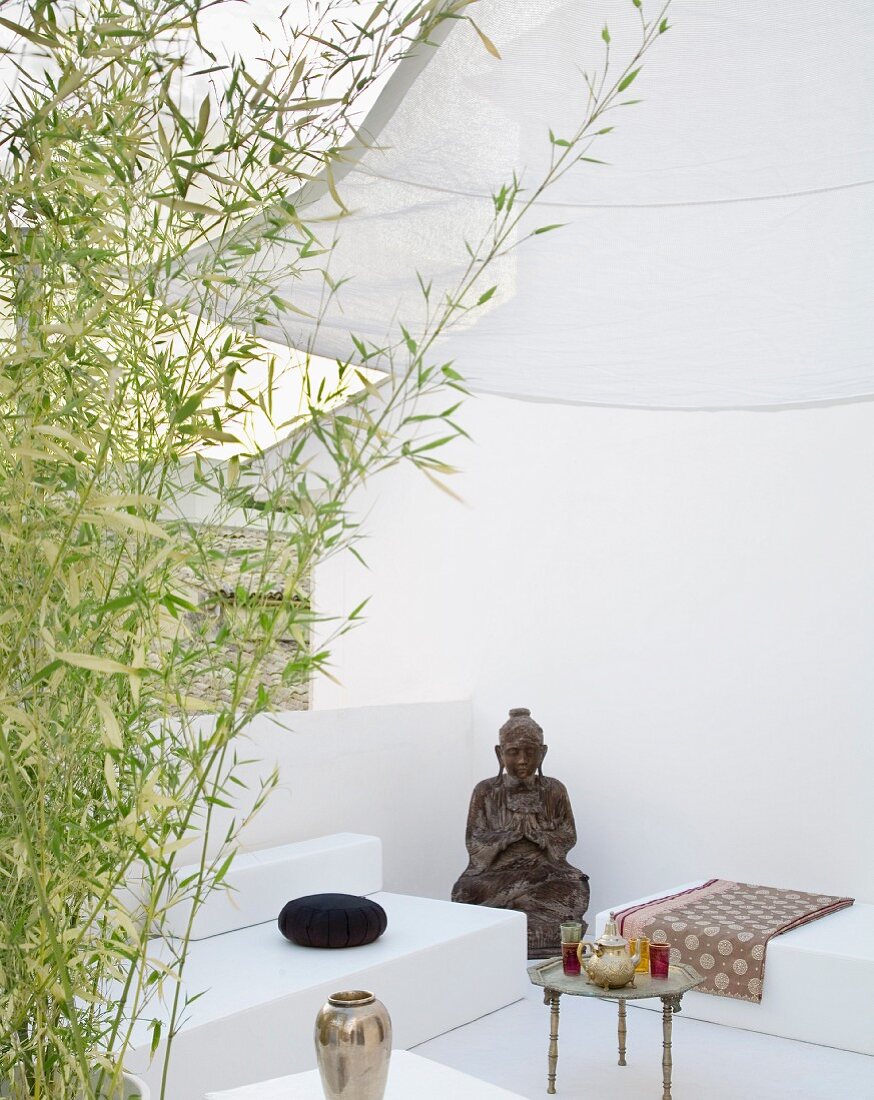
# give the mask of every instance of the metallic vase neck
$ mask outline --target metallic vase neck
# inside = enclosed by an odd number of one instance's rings
[[[361,990],[351,990],[333,993],[329,996],[328,1000],[331,1005],[338,1007],[359,1007],[371,1004],[375,1001],[375,995],[369,991]]]

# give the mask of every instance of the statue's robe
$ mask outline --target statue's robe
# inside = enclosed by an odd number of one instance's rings
[[[576,843],[576,829],[569,797],[563,784],[554,778],[536,777],[529,785],[504,775],[479,782],[472,793],[466,832],[466,845],[471,860],[452,890],[452,901],[519,910],[527,914],[529,957],[538,958],[560,953],[560,923],[570,918],[582,920],[589,901],[588,877],[568,863],[565,856]],[[543,840],[543,846],[524,834]]]

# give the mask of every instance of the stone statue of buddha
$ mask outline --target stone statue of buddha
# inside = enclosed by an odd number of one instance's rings
[[[541,727],[531,718],[528,708],[513,708],[499,735],[500,742],[495,748],[500,767],[497,777],[480,781],[472,793],[466,831],[466,845],[470,858],[467,868],[452,888],[452,901],[520,910],[528,917],[528,957],[541,958],[560,953],[560,922],[570,919],[582,920],[589,901],[588,876],[569,864],[565,857],[576,842],[576,828],[568,794],[562,782],[542,775],[542,763],[547,751]]]

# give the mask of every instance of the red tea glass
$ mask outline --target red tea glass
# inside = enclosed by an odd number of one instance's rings
[[[581,972],[581,966],[578,953],[579,946],[579,942],[563,942],[561,946],[563,971],[565,975],[572,976],[578,976]]]
[[[582,937],[582,923],[570,919],[560,924],[562,964],[564,974],[570,976],[577,976],[581,974],[581,966],[578,953],[579,943]]]
[[[657,980],[667,980],[669,976],[670,954],[670,946],[666,943],[658,943],[650,942],[650,974],[652,979]]]

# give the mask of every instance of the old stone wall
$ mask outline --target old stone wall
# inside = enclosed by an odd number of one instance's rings
[[[228,647],[220,663],[205,662],[191,684],[191,692],[195,697],[220,704],[229,702],[234,678],[233,659],[239,656],[241,664],[251,663],[264,637],[258,632],[257,607],[268,609],[288,600],[304,613],[310,609],[311,578],[308,573],[297,581],[292,591],[286,592],[286,579],[297,570],[292,542],[254,526],[242,528],[201,528],[199,534],[205,548],[203,568],[197,575],[191,568],[184,571],[183,582],[188,586],[190,599],[199,609],[187,615],[189,626],[198,633],[206,632],[216,644]],[[270,710],[307,710],[310,704],[309,681],[287,673],[289,663],[309,641],[309,630],[297,628],[294,637],[280,635],[261,659],[258,679],[246,696],[251,700],[262,683],[270,690]]]

